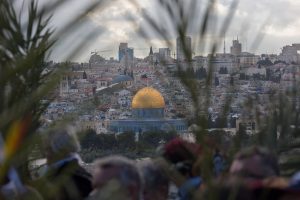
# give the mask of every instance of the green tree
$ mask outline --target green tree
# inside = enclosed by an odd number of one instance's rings
[[[28,9],[28,18],[26,24],[22,23],[21,18],[17,13],[13,5],[10,1],[2,0],[0,3],[0,24],[1,28],[0,35],[0,55],[1,59],[0,70],[0,130],[6,139],[11,140],[8,134],[10,129],[17,120],[25,121],[26,127],[21,128],[24,133],[18,135],[19,139],[24,141],[21,144],[34,145],[33,135],[40,126],[40,117],[46,108],[48,103],[42,103],[41,99],[45,96],[58,80],[56,72],[45,73],[44,71],[47,66],[45,61],[46,55],[54,42],[50,39],[52,32],[47,25],[50,19],[45,16],[45,11],[39,12],[36,2],[32,1]],[[26,145],[22,145],[22,154],[17,157],[23,161],[14,165],[19,166],[24,179],[29,178],[29,173],[27,169],[27,156],[30,150]],[[17,145],[14,151],[20,151],[20,145]]]
[[[127,150],[131,149],[135,149],[135,144],[136,146],[135,139],[135,133],[131,132],[125,132],[121,134],[120,133],[117,137],[118,147],[120,149],[126,150],[127,148]]]
[[[47,91],[39,91],[49,79],[50,74],[44,74],[43,71],[46,67],[46,63],[44,62],[46,54],[52,45],[54,43],[49,40],[52,32],[47,26],[50,18],[45,18],[44,14],[38,12],[37,5],[33,0],[28,11],[28,22],[25,27],[22,27],[22,23],[13,6],[9,1],[0,1],[0,7],[1,13],[0,17],[1,29],[0,34],[1,42],[0,55],[1,59],[0,78],[1,82],[0,87],[0,108],[1,118],[5,114],[9,113],[11,115],[5,116],[7,120],[1,120],[0,130],[5,134],[8,126],[13,120],[20,118],[26,115],[31,115],[33,119],[31,125],[31,132],[35,131],[39,125],[39,119],[41,114],[47,105],[43,104],[40,100]],[[21,108],[17,111],[16,107]]]
[[[177,135],[176,131],[171,131],[167,132],[163,131],[148,131],[150,132],[145,132],[140,135],[139,143],[143,144],[146,147],[154,149],[158,147],[158,146],[168,142],[169,141],[177,136]]]
[[[82,133],[81,132],[81,137],[80,144],[81,142],[81,147],[85,149],[96,149],[100,142],[98,137],[97,136],[96,131],[92,129],[89,129],[87,130]]]
[[[38,6],[35,0],[30,1],[28,9],[22,8],[16,11],[15,1],[4,0],[0,0],[0,68],[0,131],[6,142],[11,145],[10,154],[6,155],[0,180],[1,179],[6,167],[12,165],[11,160],[20,170],[23,180],[29,180],[28,161],[30,152],[38,141],[38,137],[37,130],[41,128],[41,115],[49,105],[43,99],[47,98],[51,100],[50,91],[56,87],[69,64],[65,63],[51,71],[45,70],[48,64],[46,60],[55,41],[64,34],[69,35],[73,28],[78,27],[78,23],[89,11],[98,8],[99,2],[95,2],[61,30],[54,33],[54,29],[50,28],[49,24],[52,12],[57,8],[61,6],[65,1],[57,1],[44,7]],[[70,55],[75,55],[78,49],[70,50]],[[92,34],[87,37],[92,37]]]

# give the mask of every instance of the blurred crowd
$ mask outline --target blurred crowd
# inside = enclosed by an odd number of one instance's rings
[[[136,161],[125,157],[113,155],[95,160],[90,169],[86,168],[79,156],[80,146],[76,134],[76,129],[70,125],[50,130],[43,139],[44,143],[45,155],[47,162],[39,177],[33,180],[25,182],[19,178],[17,171],[13,168],[8,166],[8,170],[0,174],[1,180],[0,199],[12,199],[79,200],[83,199],[90,200],[116,200],[120,199],[129,200],[183,200],[202,199],[231,200],[274,199],[287,200],[300,199],[300,172],[291,177],[281,177],[276,155],[262,147],[255,146],[242,149],[237,153],[231,163],[222,151],[209,145],[200,145],[177,137],[157,149],[157,157]]]

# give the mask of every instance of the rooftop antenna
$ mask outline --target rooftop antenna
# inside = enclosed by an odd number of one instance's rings
[[[225,35],[224,38],[224,54],[226,54],[225,39]]]

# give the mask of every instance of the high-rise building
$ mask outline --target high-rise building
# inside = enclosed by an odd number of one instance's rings
[[[191,60],[192,54],[192,40],[190,36],[185,36],[182,40],[179,36],[176,41],[176,46],[177,60],[178,62]]]
[[[159,48],[159,59],[162,61],[166,61],[170,59],[171,57],[171,52],[169,48]]]
[[[279,59],[288,63],[300,63],[300,44],[291,44],[293,45],[288,45],[283,47],[282,50],[281,54],[279,55]]]
[[[132,61],[134,57],[134,50],[133,48],[129,48],[128,45],[128,43],[120,43],[119,48],[119,61],[122,61],[123,58],[127,59],[128,61]]]
[[[232,42],[233,42],[231,47],[230,49],[230,53],[235,56],[240,55],[242,51],[242,45],[239,41],[237,37],[237,40],[233,40]]]

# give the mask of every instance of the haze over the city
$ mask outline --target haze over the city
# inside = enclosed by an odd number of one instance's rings
[[[91,51],[98,50],[100,55],[107,58],[112,57],[117,58],[118,44],[121,42],[127,42],[131,47],[135,48],[135,57],[145,57],[149,52],[149,46],[153,45],[154,51],[161,47],[165,46],[163,39],[154,34],[149,34],[152,36],[147,39],[143,38],[139,33],[140,28],[145,26],[146,23],[142,16],[144,10],[152,14],[159,9],[155,1],[145,0],[138,0],[139,7],[133,5],[129,0],[125,1],[116,1],[108,3],[104,9],[97,10],[90,13],[87,19],[84,20],[81,28],[73,32],[67,39],[62,42],[57,42],[57,46],[53,51],[50,58],[57,61],[61,61],[65,59],[68,51],[76,46],[80,40],[86,36],[95,29],[102,32],[99,36],[86,40],[86,46],[81,49],[81,53],[73,60],[84,62],[88,61]],[[255,1],[240,0],[238,4],[234,17],[226,35],[226,48],[228,52],[232,39],[238,36],[243,45],[243,51],[248,51],[259,54],[262,53],[279,53],[284,45],[298,42],[300,37],[296,34],[300,32],[300,20],[298,17],[298,12],[300,8],[300,2],[293,0],[260,0],[259,4]],[[71,0],[58,10],[56,12],[52,19],[53,26],[58,30],[62,27],[73,17],[94,1]],[[215,11],[215,15],[212,19],[220,25],[230,10],[230,5],[233,0],[220,0],[216,2]],[[203,16],[203,11],[206,7],[208,1],[206,0],[199,4],[197,23]],[[197,31],[193,27],[189,27],[188,34],[194,39],[197,35]],[[215,37],[213,29],[207,33],[205,42],[209,43],[211,38]],[[201,51],[198,49],[193,49],[196,55],[207,55],[208,49]],[[170,40],[175,46],[175,39],[177,36],[171,34]],[[259,39],[259,47],[253,44],[258,35]],[[37,1],[42,5],[50,2],[44,0]],[[161,21],[161,16],[155,16],[153,17]],[[219,51],[223,52],[223,45],[220,45]],[[188,5],[188,1],[184,1]],[[170,48],[174,51],[176,49]]]
[[[48,0],[0,0],[0,184],[0,199],[10,200],[39,199],[77,200],[92,199],[106,200],[110,199],[139,200],[194,200],[198,199],[221,200],[267,200],[300,199],[300,22],[299,16],[300,0]]]

